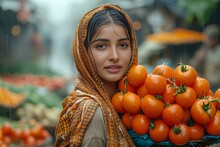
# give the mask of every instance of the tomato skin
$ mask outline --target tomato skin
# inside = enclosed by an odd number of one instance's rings
[[[114,107],[118,113],[125,113],[125,110],[122,105],[123,94],[120,92],[118,92],[114,94],[111,100],[111,102]]]
[[[170,129],[169,134],[169,138],[171,142],[175,145],[178,145],[179,146],[187,144],[190,140],[190,132],[189,128],[186,124],[182,123],[178,123],[180,124],[175,125]],[[182,132],[177,133],[176,134],[176,130],[180,130]]]
[[[209,123],[210,122],[211,122],[214,117],[216,113],[216,108],[212,102],[209,102],[209,100],[203,99],[197,99],[192,106],[190,112],[193,119],[194,120],[198,123],[203,124],[204,124],[204,125]],[[204,107],[211,107],[206,111],[205,111]]]
[[[4,123],[2,127],[1,128],[3,136],[12,136],[14,134],[14,130],[13,129],[9,123]]]
[[[149,94],[156,95],[156,94],[160,95],[161,94],[165,91],[167,83],[166,79],[163,77],[159,75],[150,74],[145,81],[145,85]]]
[[[37,142],[36,143],[36,138],[32,136],[28,136],[24,141],[24,146],[35,146]]]
[[[179,104],[182,108],[187,109],[191,107],[192,105],[196,100],[196,94],[193,88],[186,86],[184,86],[185,91],[182,93],[175,95],[175,99],[177,104]]]
[[[15,130],[14,128],[13,139],[16,140],[22,140],[23,139],[22,136],[22,130],[17,128]]]
[[[130,92],[129,92],[125,94],[122,100],[122,105],[125,110],[125,111],[130,113],[135,114],[139,112],[141,108],[141,98],[139,96],[134,93]]]
[[[21,134],[20,138],[21,136],[21,139],[25,140],[29,135],[30,137],[31,132],[29,128],[26,128],[22,130]]]
[[[206,130],[209,135],[220,135],[220,126],[219,128],[220,124],[220,113],[219,109],[216,113],[216,115],[215,115],[213,120],[209,123],[206,125]]]
[[[204,128],[204,126],[200,124],[196,123],[193,124],[195,125],[189,126],[188,125],[190,132],[190,140],[192,140],[193,141],[202,139],[204,136],[204,131],[205,133]]]
[[[167,80],[171,79],[172,76],[173,78],[174,72],[174,71],[170,66],[163,64],[159,65],[158,65],[153,69],[152,73],[155,74],[160,75],[167,79]]]
[[[128,81],[130,84],[131,85],[135,87],[138,87],[144,84],[144,82],[148,75],[148,71],[147,70],[144,66],[140,65],[135,65],[131,67],[127,75]]]
[[[159,120],[151,121],[150,124],[149,135],[153,141],[154,140],[155,142],[159,142],[166,141],[168,139],[169,133],[169,127],[163,120],[157,119]]]
[[[195,84],[194,82],[194,86],[193,84],[192,87],[195,91],[198,98],[199,97],[205,96],[209,93],[210,85],[209,81],[204,78],[202,78],[198,76],[196,79]]]
[[[136,91],[137,95],[140,95],[138,96],[143,97],[148,94],[147,88],[146,87],[144,83],[142,86],[138,87]]]
[[[131,92],[135,93],[136,92],[136,88],[130,85],[127,80],[127,77],[125,77],[121,79],[120,80],[118,84],[118,86],[119,90],[125,93],[127,92]]]
[[[134,116],[133,114],[128,113],[124,113],[122,117],[122,122],[126,128],[127,129],[129,130],[132,129],[132,120]]]
[[[182,122],[186,124],[187,124],[191,117],[190,110],[191,109],[184,109],[184,116]]]
[[[42,132],[44,129],[45,128],[41,125],[36,125],[38,126],[34,126],[30,131],[30,135],[36,138],[40,138],[42,134]]]
[[[175,103],[173,104],[172,104],[169,106],[165,107],[163,111],[162,112],[162,119],[167,125],[172,126],[179,123],[183,120],[184,116],[184,112],[182,107],[179,105]]]
[[[171,85],[172,84],[167,84],[166,88],[162,95],[162,102],[164,103],[168,103],[173,104],[175,102],[175,98],[174,95],[176,91]]]
[[[178,66],[174,69],[174,78],[177,84],[177,85],[182,84],[186,86],[192,86],[194,84],[197,77],[197,73],[194,67],[193,67],[189,65],[184,65],[182,64]]]
[[[137,116],[136,114],[132,120],[132,128],[136,134],[141,135],[147,134],[149,131],[149,127],[150,119],[145,116],[147,115],[141,114],[137,114]]]
[[[146,116],[149,118],[155,118],[161,115],[162,112],[164,108],[163,103],[154,96],[149,94],[145,96],[141,99],[141,108]]]
[[[216,90],[215,94],[214,95],[216,99],[217,97],[220,101],[220,88]],[[217,103],[216,107],[220,110],[220,103]]]

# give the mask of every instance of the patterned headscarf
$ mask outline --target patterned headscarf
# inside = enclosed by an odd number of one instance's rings
[[[135,33],[133,29],[132,22],[130,18],[126,12],[117,5],[109,4],[103,4],[96,8],[91,10],[84,15],[81,19],[79,23],[78,27],[76,31],[73,49],[73,53],[77,70],[78,70],[78,76],[75,81],[75,88],[65,99],[63,103],[63,111],[61,112],[59,121],[57,125],[56,132],[56,147],[71,146],[77,147],[81,145],[85,132],[95,113],[97,107],[100,107],[103,113],[105,121],[107,134],[107,146],[112,147],[117,147],[134,146],[133,142],[128,133],[126,129],[123,125],[119,116],[111,103],[111,100],[107,92],[104,87],[100,78],[96,72],[93,66],[86,49],[84,45],[84,42],[86,38],[88,24],[91,19],[93,15],[101,11],[106,8],[115,9],[119,11],[124,15],[130,26],[131,30],[131,39],[132,57],[130,67],[137,64],[138,60],[137,53],[137,45]]]

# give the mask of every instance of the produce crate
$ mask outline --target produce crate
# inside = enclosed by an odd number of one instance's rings
[[[159,147],[163,146],[170,147],[174,147],[177,145],[173,145],[170,141],[166,141],[158,143],[154,142],[149,136],[148,134],[144,135],[140,135],[136,134],[133,130],[129,130],[129,133],[134,142],[137,147]],[[205,135],[202,140],[192,141],[189,142],[185,145],[181,147],[197,147],[197,146],[201,147],[205,147],[209,145],[215,144],[219,144],[220,147],[220,136],[217,136]]]

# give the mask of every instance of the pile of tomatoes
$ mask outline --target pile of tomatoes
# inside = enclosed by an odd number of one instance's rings
[[[183,145],[188,143],[189,141],[202,140],[205,135],[220,136],[220,89],[213,91],[210,88],[210,84],[208,80],[199,76],[195,68],[189,65],[185,65],[181,63],[175,69],[165,64],[156,66],[150,74],[145,67],[141,65],[136,65],[131,68],[126,76],[119,81],[119,91],[112,97],[111,101],[117,112],[121,114],[122,118],[122,122],[128,130],[132,130],[139,135],[144,135],[148,134],[153,141],[158,142],[169,141],[175,145]]]
[[[8,123],[4,123],[0,128],[0,146],[3,147],[8,147],[12,145],[12,144],[19,145],[17,146],[21,145],[25,147],[33,146],[32,147],[39,145],[42,145],[46,140],[50,138],[50,134],[49,131],[46,130],[43,125],[39,125],[41,124],[28,128],[23,128],[25,129],[17,128],[13,127],[12,125]]]

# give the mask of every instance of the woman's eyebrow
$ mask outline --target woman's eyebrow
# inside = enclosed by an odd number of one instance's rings
[[[99,41],[103,41],[107,42],[111,40],[108,39],[96,39],[91,42],[92,43]]]
[[[111,40],[107,39],[103,39],[99,38],[101,39],[96,39],[91,42],[92,43],[99,41],[109,42]],[[129,40],[130,42],[129,38],[125,37],[126,38],[120,38],[119,41]]]

